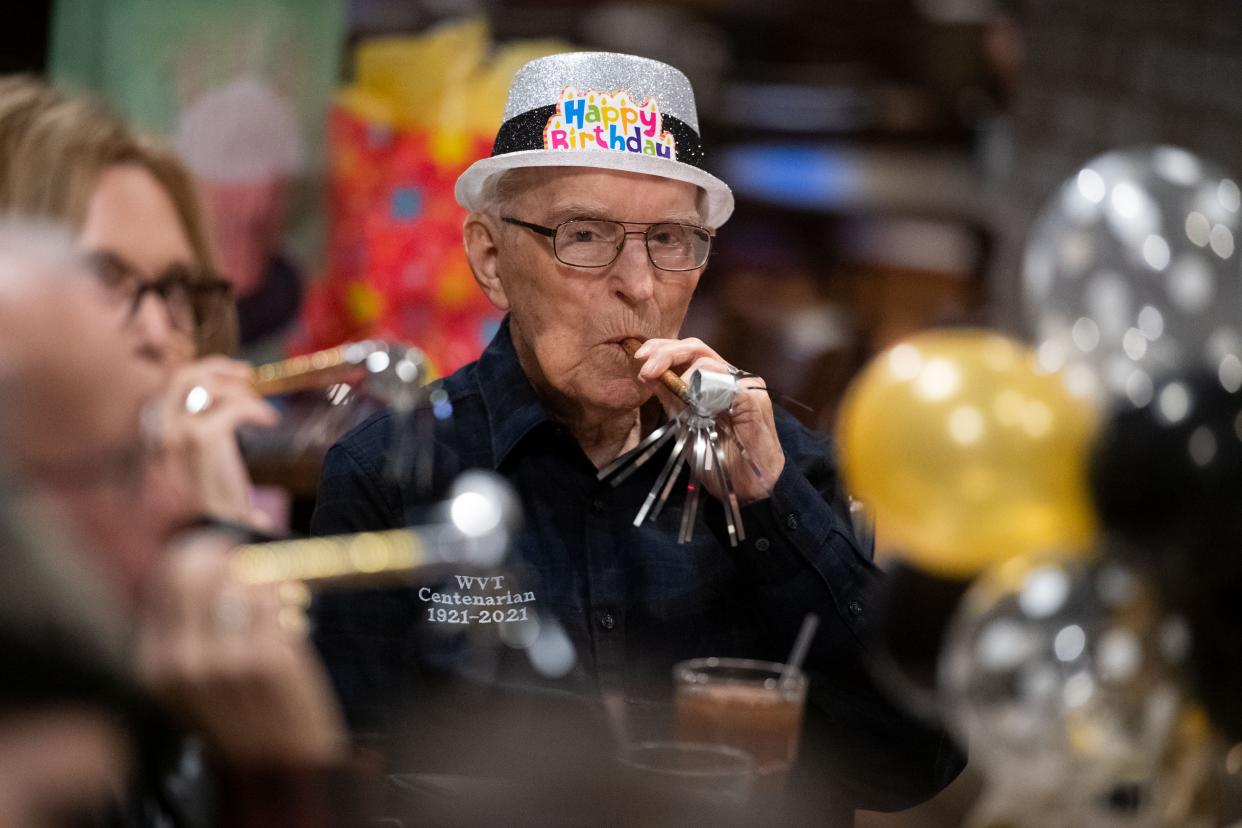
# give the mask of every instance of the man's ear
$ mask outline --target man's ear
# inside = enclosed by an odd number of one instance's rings
[[[492,217],[472,211],[466,219],[463,229],[463,236],[466,255],[474,277],[482,290],[492,303],[502,311],[509,311],[510,304],[499,271],[499,252],[498,248],[500,228]]]

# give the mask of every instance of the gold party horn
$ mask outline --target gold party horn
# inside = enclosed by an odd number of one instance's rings
[[[409,528],[240,545],[234,549],[231,563],[235,577],[248,584],[302,582],[314,589],[336,585],[349,586],[399,584],[418,576],[422,569],[449,563],[485,568],[499,564],[521,507],[506,480],[493,473],[473,468],[458,477],[446,502],[448,521]]]
[[[425,543],[419,532],[412,530],[390,530],[384,531],[242,545],[233,550],[232,570],[238,579],[251,585],[300,581],[312,587],[337,583],[356,585],[360,582],[376,585],[403,581],[420,567],[444,561],[428,555]]]
[[[375,353],[387,350],[387,343],[367,340],[343,345],[258,366],[254,370],[252,384],[258,394],[265,397],[305,390],[322,388],[346,380],[353,371],[364,365],[368,357]]]
[[[684,402],[689,402],[689,389],[687,383],[671,370],[667,369],[658,378],[662,384]],[[636,338],[630,337],[622,340],[621,344],[627,355],[633,358],[635,353],[644,342]]]

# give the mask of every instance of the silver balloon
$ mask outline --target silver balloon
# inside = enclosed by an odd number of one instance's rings
[[[939,681],[946,720],[969,745],[970,755],[990,783],[982,810],[1004,809],[1006,819],[1020,824],[1110,825],[1109,793],[1121,789],[1141,791],[1143,807],[1154,809],[1161,784],[1161,762],[1169,747],[1183,703],[1178,667],[1189,645],[1184,623],[1161,614],[1141,579],[1115,563],[1022,558],[1012,560],[987,573],[967,592],[950,627],[940,665]],[[999,814],[975,815],[978,825],[994,821]],[[1120,822],[1145,825],[1130,812]]]
[[[1137,406],[1150,402],[1155,379],[1169,372],[1209,367],[1230,392],[1242,386],[1242,238],[1242,197],[1237,180],[1216,165],[1173,145],[1120,149],[1094,158],[1063,183],[1042,210],[1031,230],[1023,266],[1024,300],[1041,364],[1050,371],[1063,371],[1072,389],[1107,402],[1125,400]]]

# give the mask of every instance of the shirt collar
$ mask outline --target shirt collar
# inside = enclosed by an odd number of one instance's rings
[[[511,337],[509,317],[506,315],[493,339],[479,358],[477,372],[480,394],[487,412],[493,455],[494,467],[498,468],[522,439],[541,423],[551,419],[539,400],[529,379],[523,371]]]

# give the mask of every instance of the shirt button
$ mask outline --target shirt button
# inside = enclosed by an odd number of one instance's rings
[[[606,503],[603,497],[597,497],[592,500],[592,507],[596,513],[600,513],[604,512],[606,507]]]
[[[856,615],[861,615],[863,611],[862,605],[857,601],[853,601],[849,603],[848,608],[851,614]]]
[[[770,543],[768,539],[764,537],[760,537],[755,542],[755,548],[761,552],[766,552],[770,547]]]
[[[606,631],[610,631],[614,629],[616,625],[615,617],[608,611],[603,611],[598,618],[598,623],[601,628]]]
[[[799,522],[797,516],[791,513],[786,517],[786,525],[791,530],[798,530]]]

